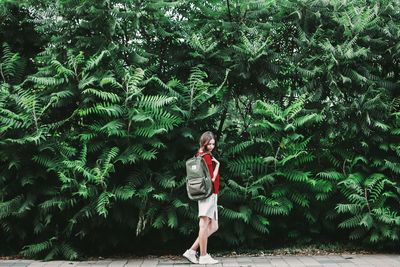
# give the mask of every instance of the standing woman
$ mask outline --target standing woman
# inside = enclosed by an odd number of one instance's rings
[[[219,262],[212,258],[207,252],[207,242],[210,235],[217,231],[218,227],[218,219],[217,200],[219,189],[220,176],[219,175],[219,169],[220,163],[213,157],[211,153],[215,146],[215,138],[213,132],[207,131],[201,135],[199,143],[200,146],[196,156],[204,154],[204,159],[207,164],[208,168],[213,184],[213,193],[208,198],[198,201],[199,232],[200,233],[190,249],[186,250],[183,256],[193,263],[206,264],[215,264]],[[200,256],[198,261],[196,257],[196,251],[200,246]]]

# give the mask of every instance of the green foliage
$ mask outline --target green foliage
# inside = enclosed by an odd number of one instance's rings
[[[305,243],[325,237],[364,243],[371,246],[398,247],[399,225],[400,119],[399,76],[399,5],[398,1],[322,1],[110,1],[0,1],[0,166],[0,249],[6,253],[49,260],[58,258],[77,259],[92,254],[116,254],[154,248],[153,239],[180,245],[183,237],[195,238],[198,232],[197,204],[188,200],[185,190],[184,168],[186,159],[195,153],[201,132],[212,130],[217,136],[216,158],[221,162],[221,189],[219,197],[220,227],[213,242],[235,246],[261,246],[267,243],[281,244],[287,242]]]
[[[320,122],[324,118],[320,115],[314,113],[312,117],[307,115],[307,111],[304,107],[306,100],[306,95],[302,95],[283,109],[274,103],[258,100],[254,103],[253,114],[248,130],[250,134],[250,139],[233,146],[227,139],[226,143],[228,156],[235,155],[227,166],[229,180],[223,192],[224,199],[234,210],[229,210],[226,203],[223,209],[222,216],[230,220],[238,219],[233,223],[233,232],[240,225],[246,232],[239,232],[227,241],[235,244],[240,243],[240,234],[248,235],[246,239],[251,238],[252,234],[249,229],[263,233],[269,232],[268,226],[271,219],[277,223],[282,219],[290,216],[294,209],[299,210],[304,209],[305,219],[311,224],[315,222],[306,214],[311,202],[314,198],[314,194],[331,190],[330,184],[323,184],[321,180],[313,178],[311,172],[306,170],[308,165],[313,163],[314,155],[308,147],[311,138],[298,133],[306,126]],[[249,223],[261,220],[265,222],[262,228],[259,224]],[[303,119],[304,123],[295,123]],[[254,212],[248,213],[244,212],[247,210]],[[244,224],[249,224],[245,229]]]
[[[374,173],[366,177],[359,173],[352,173],[344,180],[339,183],[339,187],[346,199],[349,203],[343,204],[341,203],[337,204],[336,209],[339,214],[343,213],[351,216],[337,225],[341,228],[353,229],[349,236],[350,239],[361,239],[367,243],[381,243],[391,241],[396,241],[399,239],[400,227],[400,215],[394,210],[388,207],[386,203],[392,199],[399,203],[400,199],[396,191],[396,183],[391,181],[381,173]]]

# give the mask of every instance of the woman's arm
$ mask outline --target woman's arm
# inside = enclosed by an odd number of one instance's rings
[[[214,169],[213,174],[212,181],[214,182],[218,174],[219,170],[219,165],[220,165],[219,161],[218,161],[214,158],[212,158],[212,161],[216,162],[216,165]]]

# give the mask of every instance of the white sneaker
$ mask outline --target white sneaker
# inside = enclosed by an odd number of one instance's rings
[[[188,249],[188,251],[187,249],[183,255],[186,259],[193,263],[197,264],[198,263],[198,259],[196,257],[196,251],[192,250],[193,249]]]
[[[216,264],[220,261],[214,259],[208,254],[204,255],[206,256],[200,256],[199,258],[199,262],[197,263],[202,264]]]

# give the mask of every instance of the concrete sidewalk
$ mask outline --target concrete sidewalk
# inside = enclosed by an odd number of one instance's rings
[[[374,254],[370,255],[350,254],[340,254],[342,255],[310,256],[298,256],[294,255],[276,256],[238,256],[214,257],[221,262],[214,265],[207,265],[217,267],[256,267],[279,266],[285,266],[289,267],[294,266],[301,267],[299,266],[318,267],[322,266],[335,267],[341,266],[345,267],[356,266],[368,267],[372,266],[387,267],[392,266],[400,267],[400,254]],[[186,259],[177,257],[178,259],[173,260],[163,257],[158,258],[134,259],[108,259],[93,261],[51,261],[47,262],[28,260],[0,260],[0,267],[62,267],[77,266],[127,267],[170,267],[174,266],[183,267],[200,267],[205,265],[194,264],[190,264]]]

